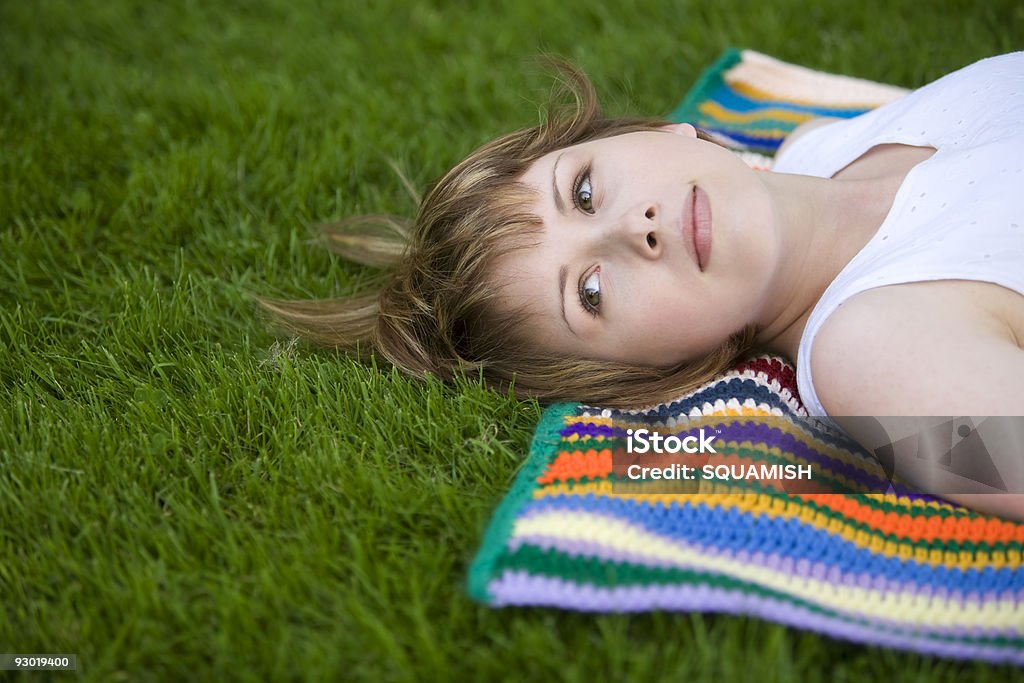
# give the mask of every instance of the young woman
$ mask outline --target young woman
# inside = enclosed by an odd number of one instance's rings
[[[692,126],[653,120],[610,120],[602,117],[592,87],[579,72],[570,72],[578,103],[567,115],[555,111],[544,125],[511,133],[483,146],[445,175],[425,198],[411,230],[397,220],[347,221],[326,233],[336,251],[363,263],[394,266],[381,290],[332,301],[292,302],[261,300],[287,327],[324,346],[377,353],[411,375],[480,372],[490,383],[546,399],[568,399],[624,408],[653,404],[692,389],[752,350],[776,352],[796,361],[801,397],[812,415],[1024,415],[1024,52],[979,61],[874,111],[848,121],[815,121],[798,128],[780,151],[772,171],[756,171]]]

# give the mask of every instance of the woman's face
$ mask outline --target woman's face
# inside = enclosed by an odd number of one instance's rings
[[[538,194],[533,210],[544,223],[536,245],[512,252],[498,261],[495,274],[501,300],[511,307],[527,305],[526,338],[543,350],[567,356],[667,367],[709,352],[746,325],[757,321],[776,270],[778,243],[771,198],[758,176],[734,152],[698,138],[690,124],[682,124],[588,142],[551,153],[535,161],[520,179]]]

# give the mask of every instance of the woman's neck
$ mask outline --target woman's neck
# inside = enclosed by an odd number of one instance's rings
[[[809,176],[764,172],[761,177],[774,199],[773,203],[782,256],[769,300],[758,323],[761,331],[755,341],[760,348],[786,356],[795,361],[801,337],[811,312],[825,291],[839,273],[872,238],[887,216],[905,174],[862,179],[827,179]]]

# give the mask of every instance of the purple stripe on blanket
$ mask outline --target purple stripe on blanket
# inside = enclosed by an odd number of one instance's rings
[[[1024,651],[1001,646],[946,642],[921,635],[887,633],[874,626],[851,623],[840,618],[821,614],[781,600],[703,585],[685,586],[635,586],[607,588],[575,583],[558,578],[534,576],[522,571],[504,571],[500,578],[489,583],[488,589],[494,597],[494,606],[545,606],[590,611],[635,612],[653,610],[683,611],[692,610],[755,616],[793,627],[812,630],[838,638],[887,647],[911,650],[948,657],[982,659],[995,663],[1011,663],[1024,666]]]

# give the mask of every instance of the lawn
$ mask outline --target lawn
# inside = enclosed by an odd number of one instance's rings
[[[551,83],[533,57],[548,51],[573,59],[590,72],[611,113],[666,114],[725,47],[747,47],[810,67],[914,87],[983,57],[1024,47],[1024,6],[1014,0],[938,2],[715,2],[519,0],[513,3],[425,2],[31,0],[0,5],[0,653],[77,653],[78,672],[22,675],[25,680],[392,680],[989,681],[1023,680],[1022,671],[858,646],[748,618],[701,614],[585,615],[538,609],[492,610],[469,601],[464,580],[486,523],[522,463],[542,407],[465,382],[455,387],[406,380],[385,366],[367,366],[275,336],[252,296],[332,297],[358,288],[373,273],[339,261],[311,242],[316,222],[366,212],[409,214],[416,209],[392,164],[422,190],[463,155],[497,133],[535,123]]]

